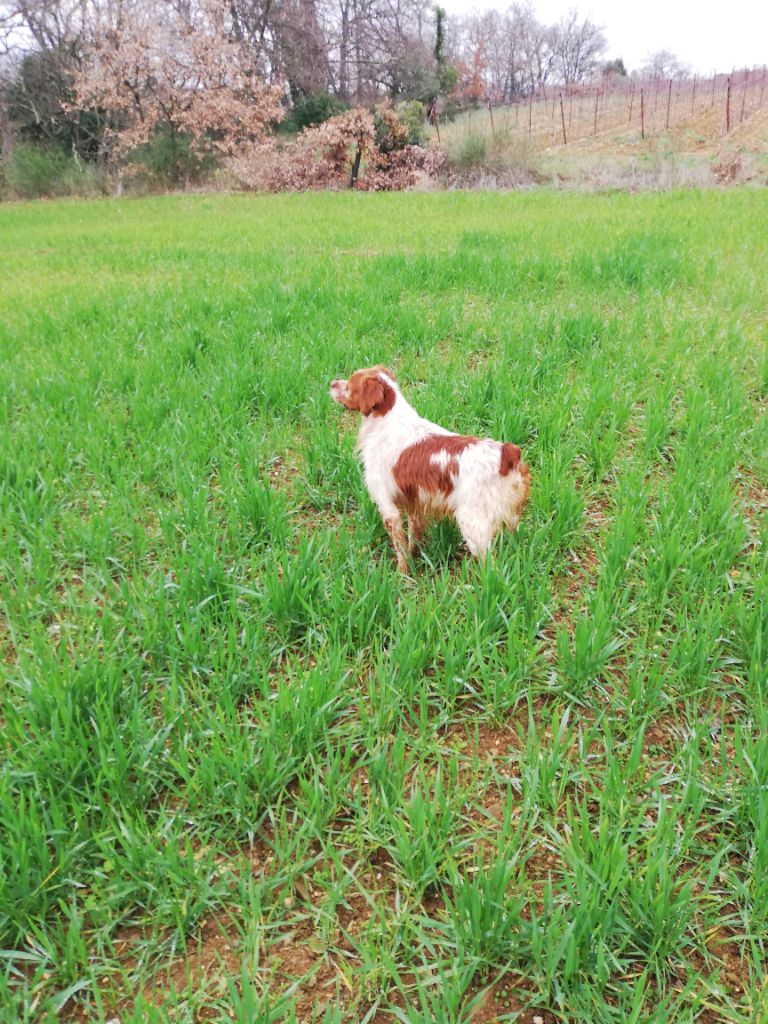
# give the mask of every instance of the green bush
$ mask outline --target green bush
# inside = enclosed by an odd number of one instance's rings
[[[317,125],[348,109],[350,105],[327,93],[321,93],[299,98],[279,126],[279,131],[287,133],[295,133],[313,125]]]
[[[488,160],[488,141],[484,135],[470,132],[464,136],[453,154],[453,161],[459,169],[474,169],[482,166]]]
[[[408,130],[408,143],[412,145],[424,145],[426,141],[425,121],[426,113],[424,104],[417,100],[400,104],[395,108],[399,120]]]
[[[28,199],[66,194],[63,187],[65,173],[75,161],[61,150],[42,147],[31,144],[19,144],[13,149],[5,170],[6,183],[11,194],[19,198]]]
[[[77,196],[88,197],[108,193],[110,184],[109,177],[104,169],[93,163],[83,162],[64,150],[56,147],[47,147],[30,143],[20,143],[14,147],[4,170],[5,190],[11,197],[23,199],[63,196]]]
[[[206,180],[215,168],[215,159],[209,155],[201,156],[192,148],[190,136],[160,127],[146,145],[139,147],[131,156],[129,164],[131,178],[135,184],[148,189],[168,189],[178,185],[199,184]]]
[[[538,155],[528,141],[503,129],[494,132],[471,130],[451,140],[446,144],[447,158],[447,167],[461,184],[470,187],[494,185],[498,187],[509,187],[544,180]]]

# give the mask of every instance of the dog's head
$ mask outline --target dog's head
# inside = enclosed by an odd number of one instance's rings
[[[357,370],[348,380],[337,379],[330,384],[330,392],[332,399],[348,409],[358,411],[365,416],[373,415],[382,416],[390,411],[396,401],[396,383],[393,374],[382,366]]]

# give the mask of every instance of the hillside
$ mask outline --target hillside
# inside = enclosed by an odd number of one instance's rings
[[[764,184],[768,179],[768,92],[765,69],[703,80],[607,82],[590,88],[580,87],[507,105],[470,112],[440,126],[441,142],[453,155],[477,147],[480,139],[499,154],[508,151],[510,160],[523,159],[538,176],[564,183],[610,185],[701,185],[746,182]]]

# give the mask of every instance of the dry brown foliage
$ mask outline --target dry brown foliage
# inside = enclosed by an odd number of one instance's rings
[[[412,188],[417,182],[421,174],[429,178],[436,178],[443,171],[445,160],[443,151],[437,147],[428,149],[416,146],[407,146],[406,148],[387,154],[377,154],[367,167],[358,185],[359,189],[365,191],[392,191]]]
[[[239,155],[228,164],[241,183],[251,188],[268,191],[301,190],[355,187],[363,191],[401,190],[415,185],[419,172],[435,173],[442,163],[442,152],[408,145],[408,128],[401,124],[391,105],[378,108],[377,116],[363,109],[353,109],[303,131],[294,142]],[[352,172],[357,161],[360,173],[355,177]]]
[[[726,185],[735,183],[741,173],[742,167],[741,159],[737,156],[725,157],[712,165],[712,173],[715,180],[718,185]]]
[[[73,81],[76,105],[100,109],[108,116],[107,141],[113,154],[120,155],[149,141],[155,129],[161,126],[189,135],[196,150],[213,150],[230,157],[264,142],[271,124],[282,118],[281,90],[265,83],[255,71],[246,49],[231,38],[222,7],[207,0],[183,17],[168,6],[141,5],[123,15],[116,25],[96,30],[88,57]]]

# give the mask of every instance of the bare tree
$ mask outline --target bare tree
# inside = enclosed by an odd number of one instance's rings
[[[486,93],[496,100],[507,101],[539,89],[547,83],[553,71],[554,55],[552,44],[552,30],[538,21],[530,5],[515,4],[502,13],[494,9],[468,15],[455,21],[451,37],[452,54],[457,62],[467,67],[477,63],[475,55],[478,50],[482,50]]]
[[[522,9],[519,25],[523,62],[527,83],[526,92],[535,92],[539,89],[544,89],[552,76],[555,64],[554,29],[544,25],[537,20],[529,7]]]
[[[667,80],[673,78],[687,77],[690,71],[690,66],[679,61],[676,55],[670,50],[663,49],[648,55],[639,73],[644,77]]]
[[[585,81],[593,75],[598,68],[600,59],[607,49],[607,43],[602,29],[586,18],[581,20],[576,9],[571,9],[555,28],[553,38],[554,61],[558,79],[566,86],[572,83]]]

